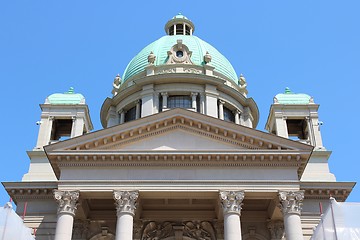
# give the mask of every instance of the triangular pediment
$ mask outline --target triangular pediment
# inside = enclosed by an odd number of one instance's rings
[[[262,150],[288,150],[311,151],[312,147],[304,144],[246,127],[214,118],[201,114],[181,109],[175,109],[102,130],[44,147],[47,153],[59,151],[99,151],[128,150],[134,151],[139,150],[180,150],[184,151],[191,150]]]
[[[46,146],[44,148],[56,175],[59,176],[61,167],[74,166],[78,167],[85,166],[92,166],[96,167],[103,166],[155,166],[199,166],[211,164],[212,167],[233,166],[249,166],[253,167],[262,166],[269,167],[290,166],[298,168],[298,173],[300,177],[313,149],[311,146],[246,127],[183,109],[175,109],[157,114],[84,135],[61,142]]]

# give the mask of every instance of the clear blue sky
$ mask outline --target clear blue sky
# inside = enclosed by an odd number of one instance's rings
[[[19,181],[28,169],[29,161],[25,151],[34,148],[39,127],[34,123],[40,119],[40,105],[49,94],[67,91],[70,86],[85,95],[96,130],[101,129],[99,110],[105,98],[111,94],[113,78],[118,73],[122,74],[127,64],[143,47],[164,35],[164,26],[168,19],[181,12],[193,21],[196,27],[195,34],[214,46],[230,60],[238,74],[243,73],[248,82],[249,95],[257,102],[260,112],[259,130],[264,130],[264,125],[274,96],[288,86],[295,92],[308,94],[314,97],[316,103],[320,103],[320,119],[324,124],[321,129],[325,147],[333,152],[330,161],[330,168],[339,181],[360,181],[359,145],[358,141],[359,129],[360,33],[360,1],[331,1],[327,0],[279,1],[126,1],[51,1],[47,0],[27,1],[0,1],[0,42],[1,120],[0,129],[1,134],[0,181]],[[360,201],[360,187],[356,186],[348,201]],[[9,197],[0,185],[0,204],[4,204]]]

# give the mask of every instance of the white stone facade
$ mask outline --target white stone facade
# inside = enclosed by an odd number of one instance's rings
[[[247,98],[246,79],[240,75],[238,84],[222,74],[211,63],[214,59],[210,52],[204,55],[204,64],[200,66],[192,62],[190,48],[179,40],[169,51],[169,59],[162,65],[155,65],[156,54],[149,52],[148,65],[139,73],[122,82],[121,77],[116,75],[113,86],[113,97],[105,100],[100,113],[104,129],[94,132],[86,104],[43,104],[39,136],[35,149],[28,153],[30,160],[29,172],[25,174],[21,182],[5,182],[4,186],[16,203],[18,212],[22,212],[27,202],[27,215],[24,221],[28,226],[37,230],[37,239],[117,240],[180,239],[234,240],[239,239],[309,239],[313,228],[321,218],[318,209],[319,201],[326,207],[329,194],[344,202],[354,186],[353,182],[336,182],[334,175],[330,173],[327,161],[331,153],[323,146],[317,114],[318,104],[287,105],[274,103],[271,107],[266,128],[270,133],[255,130],[259,116],[255,100]],[[294,123],[285,119],[300,121],[308,141],[297,141],[289,139],[289,123]],[[192,37],[194,25],[187,19],[183,21],[183,32]],[[168,22],[168,34],[173,31],[177,32],[182,19]],[[58,141],[64,130],[70,139]],[[179,49],[185,49],[178,57]],[[61,119],[55,125],[53,119]]]

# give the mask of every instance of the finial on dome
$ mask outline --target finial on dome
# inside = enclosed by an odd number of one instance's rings
[[[246,96],[248,91],[247,92],[246,86],[247,88],[247,83],[245,78],[241,72],[238,82],[238,83],[240,90],[241,94],[242,92],[244,96]]]
[[[121,79],[119,74],[118,73],[114,79],[112,92],[113,96],[116,96],[120,87],[121,83]]]
[[[152,50],[148,56],[148,63],[152,65],[155,63],[156,57],[153,52]]]
[[[209,54],[208,50],[204,56],[204,62],[207,64],[211,62],[212,58],[213,57]]]
[[[285,90],[285,94],[292,94],[293,93],[288,86],[287,88],[286,86]]]
[[[70,87],[68,91],[68,92],[65,93],[67,94],[74,94],[74,88],[72,87]]]
[[[193,23],[186,17],[180,13],[178,13],[178,14],[168,21],[165,26],[165,30],[168,35],[192,35],[194,31],[195,28]]]

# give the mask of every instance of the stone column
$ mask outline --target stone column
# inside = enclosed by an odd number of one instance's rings
[[[206,94],[202,93],[200,95],[200,113],[205,114],[206,114],[205,109],[206,109],[205,104],[205,95]]]
[[[236,109],[237,110],[234,110],[233,114],[234,112],[235,122],[236,124],[240,124],[240,111]]]
[[[163,107],[162,105],[163,112],[167,107],[167,103],[168,93],[167,92],[163,92],[161,93],[162,97],[162,103]]]
[[[116,234],[115,240],[133,240],[133,218],[135,214],[136,205],[136,201],[138,197],[138,191],[114,191],[113,194],[116,206],[117,211],[117,215]]]
[[[124,123],[125,121],[125,112],[122,108],[119,112],[120,116],[120,124]]]
[[[74,220],[75,212],[77,208],[77,201],[79,197],[79,191],[66,191],[54,190],[54,197],[58,203],[58,216],[57,220],[55,236],[55,240],[71,240],[72,238],[73,224]]]
[[[302,202],[304,198],[304,191],[295,191],[297,192],[289,191],[279,191],[280,207],[283,214],[285,229],[285,235],[287,240],[303,240],[303,234],[300,215],[301,215],[301,210]]]
[[[139,119],[140,117],[140,106],[141,108],[140,104],[140,100],[138,100],[135,102],[136,106],[136,119]]]
[[[193,108],[196,113],[197,110],[197,104],[196,100],[198,93],[194,92],[191,93],[192,101],[192,110]]]
[[[271,240],[282,240],[284,235],[284,224],[282,220],[272,220],[268,222],[267,226],[270,232],[271,238]]]
[[[240,240],[242,239],[240,218],[242,206],[242,202],[244,198],[244,191],[220,191],[220,199],[223,210],[224,218],[224,240]]]
[[[225,102],[223,100],[219,100],[219,119],[224,120],[224,117],[223,106]]]

